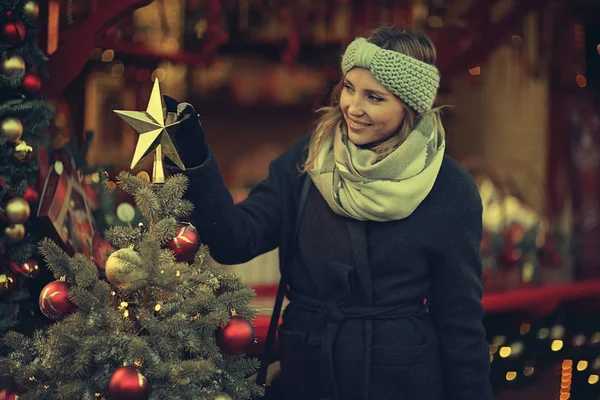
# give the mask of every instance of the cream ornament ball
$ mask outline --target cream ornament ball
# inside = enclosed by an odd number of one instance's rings
[[[106,262],[105,272],[108,280],[111,284],[120,289],[134,289],[135,283],[140,280],[145,278],[146,274],[144,272],[144,263],[142,257],[135,251],[131,248],[123,248],[112,253],[108,258]]]

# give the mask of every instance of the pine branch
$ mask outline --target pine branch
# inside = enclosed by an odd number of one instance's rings
[[[65,382],[61,385],[57,386],[56,393],[56,400],[65,400],[80,399],[82,394],[85,393],[84,388],[85,386],[83,381],[78,380],[76,381],[72,380],[68,382]]]
[[[148,275],[153,276],[159,274],[161,270],[161,249],[158,243],[151,236],[147,236],[144,241],[140,243],[139,250],[139,255],[143,261],[145,270]]]
[[[210,265],[210,254],[208,246],[202,244],[196,254],[194,258],[193,264],[193,268],[200,270],[208,268]]]
[[[95,299],[92,293],[86,290],[76,286],[74,286],[69,289],[69,300],[75,305],[76,305],[79,311],[84,314],[89,314],[94,306]]]
[[[178,220],[182,220],[188,218],[192,213],[194,209],[194,206],[192,202],[188,200],[174,200],[172,204],[170,209],[170,213],[174,218]]]
[[[2,339],[4,346],[11,350],[21,354],[25,354],[32,350],[29,339],[25,335],[12,331],[11,331],[6,333],[6,334]]]
[[[173,217],[169,217],[160,220],[154,225],[152,233],[153,235],[160,244],[163,245],[169,242],[172,238],[176,236],[177,232],[177,221]]]
[[[40,241],[39,250],[47,264],[49,269],[53,272],[55,278],[58,279],[62,276],[70,276],[71,269],[70,266],[70,258],[55,242],[48,238],[45,238]]]
[[[0,74],[0,87],[8,89],[13,89],[15,90],[21,87],[22,85],[25,74],[25,70],[18,70],[13,73],[9,75]]]
[[[133,196],[134,196],[136,192],[142,188],[150,186],[150,183],[126,171],[121,171],[117,177],[117,185],[120,189]]]
[[[159,188],[158,193],[159,198],[163,209],[169,209],[176,200],[180,200],[188,188],[189,184],[189,179],[185,175],[181,174],[175,174],[166,179],[165,183]]]
[[[92,292],[95,298],[102,304],[108,305],[112,302],[112,298],[111,291],[112,293],[112,288],[107,282],[103,281],[97,281],[93,287]]]
[[[190,384],[193,380],[196,384],[206,382],[211,379],[215,371],[215,367],[214,364],[207,360],[191,360],[187,361],[179,362],[171,364],[170,381],[176,385],[183,385]]]
[[[71,260],[71,267],[74,278],[76,284],[83,289],[90,289],[94,286],[98,279],[98,270],[95,264],[86,256],[82,254],[76,254]]]
[[[114,246],[118,248],[125,248],[138,243],[140,239],[140,230],[135,228],[123,226],[111,226],[105,233],[106,240]]]
[[[137,189],[133,195],[140,212],[150,223],[152,225],[157,222],[160,218],[162,213],[159,201],[157,196],[150,187],[147,186]]]

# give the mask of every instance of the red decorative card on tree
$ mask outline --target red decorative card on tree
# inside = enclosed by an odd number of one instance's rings
[[[81,253],[93,258],[102,269],[105,259],[103,252],[96,251],[104,246],[105,242],[98,231],[92,211],[99,205],[94,192],[83,180],[83,173],[77,169],[74,160],[66,151],[57,151],[49,157],[49,166],[39,202],[38,217],[46,230],[46,234],[70,254]]]

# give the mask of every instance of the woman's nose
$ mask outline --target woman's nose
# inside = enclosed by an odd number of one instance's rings
[[[348,112],[349,114],[354,115],[362,115],[363,113],[362,103],[360,99],[358,99],[358,96],[353,96],[349,103]]]

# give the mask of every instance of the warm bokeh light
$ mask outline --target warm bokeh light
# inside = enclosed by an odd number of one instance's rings
[[[588,362],[584,360],[580,360],[577,364],[577,367],[576,367],[578,371],[584,371],[588,366]]]
[[[93,49],[90,55],[90,59],[97,60],[99,59],[102,54],[102,49],[100,48],[96,48],[94,49]]]
[[[165,69],[163,68],[157,68],[157,69],[153,71],[151,76],[151,80],[154,81],[155,78],[159,80],[161,82],[165,79],[167,74]]]
[[[584,75],[579,74],[576,77],[576,81],[578,87],[583,88],[587,86],[587,80]]]
[[[554,340],[551,345],[551,349],[556,352],[561,350],[563,347],[563,341],[561,340]]]
[[[110,49],[108,49],[103,52],[101,56],[101,61],[106,62],[111,62],[114,58],[115,54],[114,50]]]
[[[478,66],[470,69],[469,68],[469,73],[472,75],[476,76],[481,74],[481,68]]]
[[[123,75],[125,69],[123,64],[121,63],[116,63],[118,64],[114,64],[111,68],[111,76],[117,78]]]
[[[429,18],[428,16],[428,21],[429,25],[433,28],[442,28],[444,25],[443,20],[438,16],[430,16]]]
[[[500,357],[505,358],[510,356],[512,352],[512,351],[511,347],[505,346],[506,347],[502,347],[499,352]]]
[[[521,36],[517,35],[512,35],[511,38],[512,43],[517,46],[522,46],[523,44],[523,39]]]

